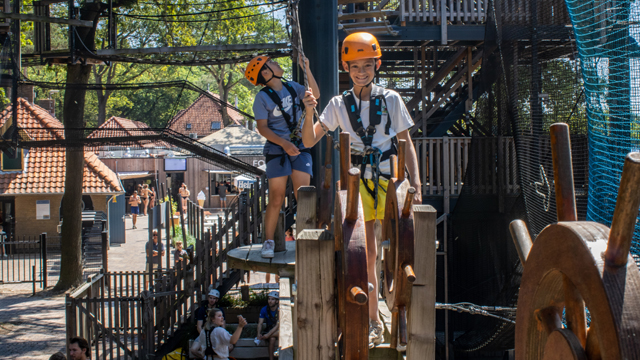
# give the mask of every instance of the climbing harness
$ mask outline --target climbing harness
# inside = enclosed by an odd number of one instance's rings
[[[214,327],[211,328],[207,330],[205,327],[206,344],[205,355],[206,359],[213,359],[215,355],[215,352],[212,344],[211,337],[211,333],[213,332],[214,328]]]
[[[384,95],[384,89],[374,84],[370,84],[372,88],[371,90],[369,112],[369,124],[365,130],[360,114],[361,106],[356,105],[356,98],[352,91],[346,91],[341,95],[346,106],[351,126],[356,134],[360,137],[364,145],[363,153],[359,154],[352,154],[351,161],[353,165],[360,165],[361,169],[361,178],[367,191],[374,198],[374,208],[377,208],[378,192],[379,187],[386,191],[379,184],[379,177],[389,178],[391,174],[380,174],[380,163],[389,159],[391,155],[397,154],[396,137],[392,139],[393,144],[391,148],[383,152],[372,145],[377,126],[381,124],[383,112],[388,109]],[[371,166],[372,176],[372,180],[374,185],[372,190],[367,183],[365,177],[365,172],[367,165]],[[385,127],[385,134],[389,135],[391,120],[388,115]]]
[[[282,100],[278,95],[276,91],[268,87],[264,87],[261,91],[266,93],[269,97],[278,107],[281,113],[287,124],[288,129],[291,132],[290,137],[292,143],[298,147],[302,142],[299,133],[297,124],[301,122],[296,120],[297,110],[297,93],[289,83],[283,81],[282,84],[287,89],[290,94],[292,98],[292,102],[291,115],[285,111]]]

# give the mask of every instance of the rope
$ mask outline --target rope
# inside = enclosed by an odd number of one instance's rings
[[[307,75],[306,57],[304,53],[302,38],[300,30],[300,24],[298,14],[298,4],[300,0],[289,1],[287,18],[289,18],[292,27],[291,40],[291,45],[294,50],[294,58],[296,52],[302,59],[302,63],[305,89],[309,89],[309,83]],[[314,108],[314,114],[313,119],[317,119],[320,124],[325,136],[328,136],[332,139],[335,149],[339,149],[339,141],[330,134],[322,122],[320,122],[320,117],[316,108]],[[302,121],[299,121],[295,131],[297,133],[301,131]],[[302,113],[302,118],[306,118],[306,106]]]

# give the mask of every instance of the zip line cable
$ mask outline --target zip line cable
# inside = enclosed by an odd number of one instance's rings
[[[204,15],[208,14],[221,13],[248,8],[252,8],[256,7],[272,5],[287,2],[287,0],[280,0],[280,1],[269,3],[265,3],[250,5],[226,9],[207,11],[195,13],[187,13],[168,15],[143,15],[124,13],[113,13],[113,14],[126,17],[130,17],[140,19],[163,18],[181,17],[186,16]]]

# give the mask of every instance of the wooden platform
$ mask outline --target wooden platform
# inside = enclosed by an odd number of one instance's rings
[[[232,268],[277,274],[284,277],[295,277],[295,253],[296,245],[295,241],[286,242],[287,251],[281,252],[276,252],[274,258],[270,259],[262,258],[261,254],[262,244],[254,244],[237,248],[229,251],[228,255],[228,266]]]

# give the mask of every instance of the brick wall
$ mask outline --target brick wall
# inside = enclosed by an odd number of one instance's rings
[[[20,238],[23,236],[38,236],[45,231],[50,236],[58,236],[57,227],[60,218],[59,209],[62,195],[23,195],[15,197],[15,214],[16,226],[15,233]],[[50,204],[50,220],[36,220],[36,200],[49,200]]]

